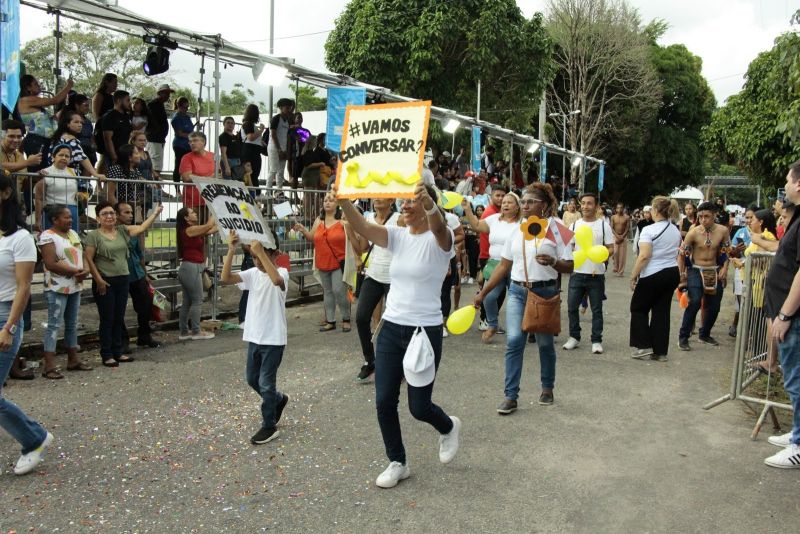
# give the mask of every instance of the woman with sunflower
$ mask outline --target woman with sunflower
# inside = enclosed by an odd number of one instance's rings
[[[500,212],[489,216],[481,220],[473,213],[471,203],[465,199],[462,203],[467,220],[471,228],[477,232],[489,234],[489,258],[483,270],[484,279],[489,279],[494,270],[501,260],[501,254],[505,244],[512,235],[519,229],[521,209],[519,196],[513,192],[505,195],[502,201]],[[510,278],[506,276],[492,291],[487,294],[484,304],[488,329],[483,332],[482,341],[487,344],[498,331],[499,324],[498,319],[502,299],[510,282]]]
[[[478,308],[488,294],[509,275],[511,280],[506,308],[507,347],[505,357],[505,398],[497,409],[499,414],[506,415],[516,412],[523,357],[527,336],[522,330],[522,321],[529,290],[544,298],[549,298],[558,294],[557,281],[559,273],[569,273],[573,270],[572,251],[563,241],[569,242],[568,230],[555,221],[557,202],[550,185],[537,182],[526,188],[521,201],[521,209],[523,222],[505,243],[500,262],[473,302]],[[536,332],[541,368],[541,393],[538,404],[551,405],[554,400],[553,391],[555,380],[556,355],[553,335]]]

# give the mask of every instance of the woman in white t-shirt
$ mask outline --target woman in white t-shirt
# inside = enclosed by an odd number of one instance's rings
[[[53,165],[43,170],[45,177],[34,186],[36,223],[43,230],[50,228],[50,220],[42,214],[51,206],[57,204],[66,205],[72,214],[72,230],[78,231],[78,202],[77,198],[78,188],[78,182],[76,173],[69,165],[72,155],[72,150],[68,144],[59,144],[52,150]]]
[[[488,280],[501,260],[501,255],[506,242],[514,233],[519,231],[521,209],[519,196],[512,192],[505,195],[502,200],[500,213],[493,214],[481,220],[473,214],[470,202],[465,200],[462,204],[469,224],[476,231],[489,234],[489,258],[483,270],[484,279]],[[484,299],[488,329],[483,332],[482,339],[484,343],[488,343],[497,332],[499,325],[499,310],[511,278],[507,275]]]
[[[78,359],[77,325],[83,281],[89,274],[83,263],[83,249],[80,238],[72,228],[72,212],[64,204],[56,204],[48,207],[47,216],[51,227],[40,234],[39,243],[45,269],[44,292],[48,306],[48,320],[43,342],[44,360],[42,376],[51,379],[59,379],[64,378],[55,364],[56,345],[59,329],[64,325],[64,343],[67,348],[68,359],[66,367],[68,371],[89,371],[93,368]]]
[[[633,294],[630,305],[630,344],[633,358],[642,359],[649,356],[653,360],[666,361],[669,343],[670,321],[670,311],[673,294],[680,281],[680,277],[677,260],[681,239],[681,231],[671,222],[678,219],[680,212],[677,202],[663,196],[653,198],[651,212],[653,223],[642,229],[639,238],[639,252],[631,276],[630,283]]]
[[[569,237],[561,233],[556,222],[557,202],[550,185],[537,182],[530,185],[525,191],[521,201],[522,219],[534,216],[548,219],[548,237],[542,239],[526,240],[519,228],[508,239],[501,254],[501,261],[474,301],[475,306],[479,307],[488,294],[509,275],[511,280],[506,306],[506,327],[505,382],[504,399],[498,407],[497,412],[502,415],[512,414],[517,408],[523,358],[527,335],[521,328],[528,292],[532,291],[544,298],[550,298],[558,294],[557,280],[560,273],[569,273],[573,270],[572,249],[568,246]],[[555,383],[556,355],[553,335],[535,332],[541,367],[541,392],[538,404],[549,405],[554,403],[553,389]]]
[[[402,439],[398,411],[400,389],[404,376],[404,354],[418,327],[426,334],[434,354],[434,367],[438,368],[441,357],[443,324],[439,293],[453,255],[453,233],[446,225],[442,211],[436,205],[436,191],[421,180],[416,185],[414,198],[405,199],[402,205],[402,220],[406,227],[384,226],[368,223],[349,200],[340,199],[339,203],[354,231],[378,246],[386,248],[393,254],[390,269],[391,288],[388,294],[385,312],[376,336],[375,383],[378,420],[386,452],[391,464],[376,479],[378,487],[389,488],[411,476]],[[440,434],[439,459],[443,464],[452,461],[458,449],[458,438],[461,421],[456,417],[450,417],[431,400],[434,381],[431,375],[428,385],[416,386],[408,385],[408,403],[411,414],[417,419],[431,424]],[[421,370],[416,370],[415,377],[424,376],[426,371],[430,372],[430,365]]]
[[[23,311],[29,298],[34,267],[37,257],[35,242],[30,234],[23,226],[24,216],[17,199],[15,183],[7,176],[0,174],[0,393],[22,342],[24,325]],[[14,473],[20,475],[30,472],[40,463],[44,449],[52,442],[53,436],[38,423],[32,420],[4,395],[0,394],[0,426],[22,446],[22,454],[15,466]]]
[[[365,242],[360,244],[360,252],[366,253],[365,264],[365,276],[359,292],[356,314],[356,324],[363,355],[365,361],[357,377],[358,381],[366,381],[375,372],[375,355],[372,340],[372,332],[371,323],[374,312],[388,293],[390,288],[390,276],[389,272],[392,256],[389,250],[361,238]],[[393,210],[394,203],[393,199],[377,198],[372,201],[374,212],[365,214],[365,221],[381,226],[392,227],[397,226],[400,215]]]

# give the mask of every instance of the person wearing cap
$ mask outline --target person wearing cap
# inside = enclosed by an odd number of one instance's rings
[[[277,107],[281,112],[272,117],[270,124],[269,141],[267,149],[268,154],[268,171],[266,187],[269,189],[275,180],[277,188],[282,188],[284,179],[284,174],[288,157],[288,145],[289,127],[290,121],[293,121],[295,104],[294,100],[287,98],[280,98],[277,103]]]
[[[647,205],[642,208],[642,216],[640,220],[636,223],[637,230],[634,238],[633,247],[635,254],[638,255],[639,251],[638,245],[640,236],[643,229],[649,225],[653,224],[652,213],[652,207],[649,205]]]
[[[356,233],[392,253],[392,261],[389,269],[392,289],[388,293],[385,311],[375,335],[375,383],[377,416],[390,465],[377,477],[376,486],[389,489],[411,475],[402,439],[398,410],[401,383],[404,377],[408,384],[408,405],[412,416],[433,426],[439,433],[439,460],[443,463],[450,463],[458,451],[461,422],[457,417],[450,417],[432,401],[435,374],[441,359],[443,328],[440,300],[432,297],[438,294],[454,253],[454,234],[447,226],[441,209],[437,207],[437,192],[420,180],[414,189],[414,197],[404,199],[402,206],[403,226],[382,226],[367,222],[349,200],[338,199],[346,218]]]
[[[169,130],[169,124],[166,110],[165,103],[169,101],[174,90],[167,84],[161,84],[157,90],[156,97],[147,104],[149,115],[149,120],[147,124],[145,132],[147,137],[147,151],[150,155],[152,162],[154,171],[160,173],[163,168],[163,153],[166,140]]]

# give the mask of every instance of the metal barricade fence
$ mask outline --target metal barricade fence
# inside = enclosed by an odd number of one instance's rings
[[[767,415],[770,414],[776,429],[781,428],[772,409],[777,408],[792,410],[791,404],[774,401],[775,376],[770,370],[765,370],[760,364],[765,363],[769,369],[771,357],[777,358],[777,349],[769,333],[768,320],[764,311],[765,279],[774,257],[772,253],[759,253],[747,255],[743,271],[743,287],[739,315],[730,390],[728,394],[707,404],[703,408],[708,410],[728,400],[740,400],[758,415],[757,421],[751,436],[754,440],[760,430]],[[764,406],[760,413],[753,408],[754,404]]]
[[[148,274],[154,281],[153,286],[167,295],[174,311],[180,286],[177,280],[178,268],[176,226],[178,212],[197,191],[195,184],[172,181],[170,173],[162,173],[162,180],[152,180],[98,179],[67,176],[47,176],[31,173],[16,173],[11,176],[17,179],[20,202],[28,214],[27,222],[35,233],[50,227],[46,207],[57,204],[67,205],[73,215],[73,227],[82,237],[89,231],[99,227],[95,211],[98,202],[104,200],[126,202],[134,208],[135,224],[141,223],[153,207],[160,202],[164,211],[143,238],[143,247]],[[315,218],[319,216],[326,191],[297,189],[252,187],[251,191],[261,209],[265,221],[278,235],[279,248],[289,256],[290,277],[298,286],[301,296],[317,283],[306,279],[313,274],[314,245],[292,227],[299,221],[309,229]],[[214,292],[210,299],[212,319],[218,315],[217,282],[228,245],[221,241],[217,233],[208,240],[206,259],[208,269],[214,282]],[[34,278],[33,300],[36,308],[46,307],[42,293],[43,276],[37,273]],[[208,209],[197,209],[200,225],[208,221]],[[243,255],[240,250],[234,258],[234,271],[242,264]],[[277,217],[276,206],[279,212],[290,212],[289,217]],[[91,298],[91,289],[84,289],[85,297]]]

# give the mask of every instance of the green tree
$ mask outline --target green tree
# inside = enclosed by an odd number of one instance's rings
[[[120,82],[119,86],[135,95],[140,94],[145,87],[153,86],[172,81],[167,74],[150,78],[143,73],[142,64],[148,48],[139,37],[126,36],[93,26],[70,24],[62,27],[61,52],[60,57],[63,74],[72,76],[75,81],[75,90],[91,96],[98,86],[103,75],[107,72],[117,73]],[[53,92],[56,87],[52,69],[55,64],[55,45],[53,37],[41,37],[27,42],[21,51],[21,59],[25,64],[27,73],[35,75],[46,90]]]
[[[547,29],[555,45],[554,58],[558,71],[547,91],[548,109],[566,115],[578,110],[581,114],[566,119],[567,143],[571,149],[602,158],[608,148],[628,145],[640,139],[658,109],[661,93],[650,54],[648,36],[642,29],[638,12],[624,1],[596,0],[550,0],[547,21]],[[565,127],[558,118],[558,131]],[[578,175],[576,168],[573,172],[573,183]]]
[[[795,146],[800,145],[800,32],[794,31],[783,35],[780,57],[781,68],[787,72],[789,104],[779,115],[779,121],[777,126],[778,132],[785,135],[785,140]],[[795,25],[800,25],[800,9],[793,16],[791,22]]]
[[[481,80],[481,102],[490,103],[480,117],[525,132],[532,132],[542,93],[554,73],[551,59],[552,47],[543,26],[540,13],[526,20],[513,0],[453,0],[445,2],[434,0],[352,0],[339,17],[325,44],[327,67],[333,71],[349,75],[366,82],[388,88],[397,93],[421,99],[431,99],[435,105],[460,111],[472,115],[476,105],[476,81]]]
[[[327,98],[317,96],[317,88],[310,86],[301,86],[295,91],[296,109],[301,112],[310,111],[318,111],[327,109]]]
[[[793,89],[788,71],[780,59],[784,56],[792,38],[785,35],[776,39],[774,47],[769,51],[761,53],[749,65],[744,86],[741,92],[729,98],[724,106],[716,111],[710,125],[703,131],[703,140],[707,149],[714,155],[728,163],[735,164],[755,182],[767,187],[779,187],[783,184],[788,166],[800,157],[800,144],[779,127],[784,111],[790,108],[793,102]]]
[[[607,192],[614,200],[622,200],[631,205],[646,203],[656,194],[668,194],[676,187],[700,184],[705,173],[704,165],[706,160],[701,138],[702,129],[710,123],[716,104],[712,91],[701,73],[702,65],[701,59],[693,54],[683,45],[660,46],[654,41],[663,33],[664,27],[654,33],[652,25],[645,29],[645,33],[651,32],[650,61],[656,72],[662,96],[656,115],[647,122],[645,130],[630,143],[620,144],[609,138],[607,186]]]

